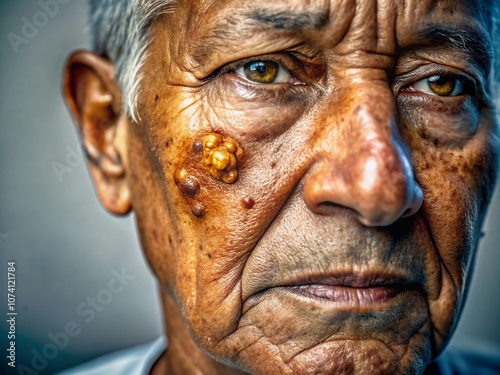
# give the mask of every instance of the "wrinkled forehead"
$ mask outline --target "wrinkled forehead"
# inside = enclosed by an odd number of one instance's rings
[[[399,26],[424,22],[461,23],[467,20],[474,19],[481,23],[487,22],[485,14],[486,3],[479,0],[323,0],[254,0],[250,1],[232,0],[180,0],[178,10],[187,15],[191,24],[195,24],[199,31],[205,30],[218,22],[225,22],[228,27],[233,22],[236,26],[238,20],[258,21],[279,28],[290,27],[300,29],[307,27],[313,28],[338,27],[352,27],[386,29],[391,29],[395,32],[402,31],[409,31]],[[370,16],[375,16],[376,24],[371,23],[358,24],[344,21],[366,18]]]
[[[199,67],[203,70],[215,69],[217,59],[224,55],[236,58],[245,57],[247,51],[260,51],[285,49],[295,44],[308,44],[321,51],[333,51],[340,55],[360,51],[389,56],[396,56],[401,48],[420,46],[446,46],[461,53],[482,71],[483,76],[489,76],[491,65],[491,41],[484,2],[476,0],[268,0],[242,1],[238,0],[179,0],[176,11],[169,16],[175,18],[176,35],[169,35],[170,41],[177,45],[177,60],[186,59],[185,64]]]

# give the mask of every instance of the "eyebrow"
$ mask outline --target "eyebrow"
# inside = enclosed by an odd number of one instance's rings
[[[237,43],[243,39],[254,36],[256,32],[264,32],[272,30],[292,33],[296,33],[302,30],[316,30],[320,29],[328,24],[330,20],[328,11],[314,11],[300,12],[278,11],[267,9],[257,9],[250,12],[244,13],[229,17],[222,22],[209,29],[196,45],[193,57],[195,60],[199,61],[209,56],[211,50],[224,47],[228,45],[228,41]]]
[[[453,26],[439,25],[428,25],[418,31],[419,45],[434,47],[437,46],[445,46],[453,50],[464,53],[469,59],[483,70],[487,77],[490,72],[492,56],[491,43],[490,39],[486,33],[471,25],[465,25],[459,28]]]
[[[326,12],[310,12],[300,13],[278,12],[273,12],[263,9],[259,9],[249,14],[249,19],[257,22],[263,25],[268,25],[275,29],[290,31],[298,31],[308,29],[320,29],[328,24],[329,20],[329,14]]]

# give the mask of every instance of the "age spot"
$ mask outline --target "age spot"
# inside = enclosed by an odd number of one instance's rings
[[[252,209],[255,203],[254,199],[250,197],[245,197],[247,198],[242,198],[240,202],[243,208],[250,209]]]
[[[189,175],[185,169],[177,169],[174,174],[174,180],[179,189],[180,189],[181,193],[190,197],[194,197],[198,195],[200,190],[200,185],[198,181],[195,177]]]
[[[209,134],[204,139],[202,143],[203,153],[203,164],[208,167],[210,172],[213,177],[225,183],[231,184],[235,182],[238,176],[238,163],[243,154],[243,150],[238,146],[236,142],[228,138],[224,138],[218,134]]]

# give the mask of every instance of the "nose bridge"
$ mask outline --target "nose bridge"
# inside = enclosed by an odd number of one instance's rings
[[[354,210],[362,223],[369,226],[389,225],[401,217],[416,212],[421,204],[421,191],[415,181],[409,158],[397,130],[393,96],[387,84],[377,84],[352,85],[337,97],[337,106],[330,105],[322,125],[323,130],[320,143],[317,168],[307,183],[304,192],[306,202],[311,209],[324,214],[325,203],[332,203]]]
[[[392,94],[386,85],[374,84],[370,88],[368,84],[352,86],[342,94],[339,106],[340,110],[329,110],[324,126],[325,133],[322,138],[322,156],[338,166],[343,166],[345,175],[357,174],[357,179],[361,185],[367,187],[388,175],[394,175],[403,172],[407,157],[398,133],[395,117],[394,102]]]
[[[396,131],[394,113],[394,99],[388,87],[377,83],[375,84],[359,84],[345,89],[335,98],[335,102],[328,103],[326,111],[327,115],[323,124],[323,128],[328,134],[323,135],[323,142],[329,142],[338,143],[339,139],[357,148],[380,150],[385,146],[390,146]],[[332,147],[325,144],[325,151]]]

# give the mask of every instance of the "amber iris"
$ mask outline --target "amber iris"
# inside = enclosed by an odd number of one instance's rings
[[[244,65],[244,69],[246,77],[250,80],[257,83],[273,83],[278,76],[279,68],[279,64],[273,61],[253,61]]]
[[[428,83],[429,87],[436,95],[443,96],[450,96],[454,92],[458,82],[457,79],[451,76],[443,75],[436,75],[428,78]]]

